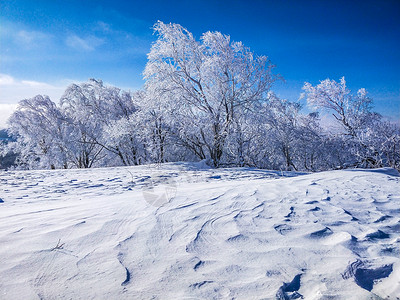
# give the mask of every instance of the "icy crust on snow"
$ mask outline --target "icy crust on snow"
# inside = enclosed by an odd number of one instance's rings
[[[80,170],[24,171],[0,172],[0,285],[0,299],[279,299],[396,299],[400,294],[400,189],[398,173],[391,169],[335,171],[311,174],[269,171],[241,168],[216,170],[194,164],[177,163],[152,166]]]

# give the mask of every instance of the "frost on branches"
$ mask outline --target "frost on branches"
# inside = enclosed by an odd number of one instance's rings
[[[381,167],[386,165],[399,168],[399,149],[400,143],[398,126],[382,121],[382,116],[377,113],[371,111],[372,105],[372,99],[368,97],[366,90],[362,88],[354,95],[346,86],[346,82],[343,76],[338,83],[333,80],[327,79],[323,81],[317,86],[313,86],[309,83],[305,83],[303,88],[309,105],[314,108],[328,111],[342,128],[341,132],[337,135],[338,143],[343,143],[350,156],[348,159],[347,164],[358,167]]]
[[[155,24],[154,29],[158,36],[157,42],[152,46],[144,73],[148,92],[155,95],[157,101],[169,103],[170,114],[177,129],[176,138],[200,159],[210,159],[215,167],[219,166],[225,154],[225,147],[228,135],[235,130],[234,125],[236,118],[246,110],[255,109],[266,100],[266,96],[276,78],[271,72],[272,66],[266,56],[256,56],[240,42],[231,42],[230,37],[217,32],[210,32],[204,33],[199,41],[195,40],[192,34],[178,24],[166,24],[159,22]]]
[[[206,32],[197,41],[188,30],[177,24],[166,24],[158,22],[153,26],[157,39],[151,48],[143,75],[146,81],[143,89],[132,93],[105,84],[100,80],[91,79],[86,82],[70,85],[57,104],[46,96],[39,95],[20,101],[18,108],[10,118],[8,131],[15,141],[1,145],[0,155],[11,151],[18,154],[17,165],[21,168],[86,168],[104,166],[133,165],[156,162],[203,160],[214,167],[229,166],[246,166],[282,170],[302,170],[315,171],[351,167],[375,167],[388,166],[400,169],[400,133],[399,126],[384,121],[380,115],[372,111],[372,100],[363,88],[354,94],[348,89],[344,77],[337,82],[328,78],[315,85],[306,82],[303,88],[307,102],[315,111],[308,114],[302,113],[302,104],[279,98],[272,90],[274,82],[280,78],[272,72],[274,67],[266,56],[258,56],[240,42],[231,41],[230,37],[219,32]],[[325,129],[321,124],[320,113],[330,113],[340,130]]]

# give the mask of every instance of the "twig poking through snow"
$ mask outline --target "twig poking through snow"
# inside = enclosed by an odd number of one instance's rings
[[[53,249],[52,247],[51,251],[61,249],[63,249],[63,247],[65,243],[62,243],[61,245],[61,239],[59,239],[57,244]]]

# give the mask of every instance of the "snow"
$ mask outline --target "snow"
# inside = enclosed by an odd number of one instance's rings
[[[203,164],[171,163],[160,165],[78,170],[20,171],[2,171],[0,175],[0,299],[275,299],[294,299],[302,296],[306,299],[349,299],[394,298],[400,296],[400,193],[398,172],[392,169],[331,171],[313,174],[269,171],[248,168],[210,169]]]

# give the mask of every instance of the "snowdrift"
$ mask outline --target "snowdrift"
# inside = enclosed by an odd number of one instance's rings
[[[0,172],[0,299],[273,299],[363,299],[400,297],[400,189],[398,173],[393,169],[335,171],[312,174],[268,171],[242,168],[213,170],[194,164],[177,163],[154,166],[77,170],[30,171]]]

